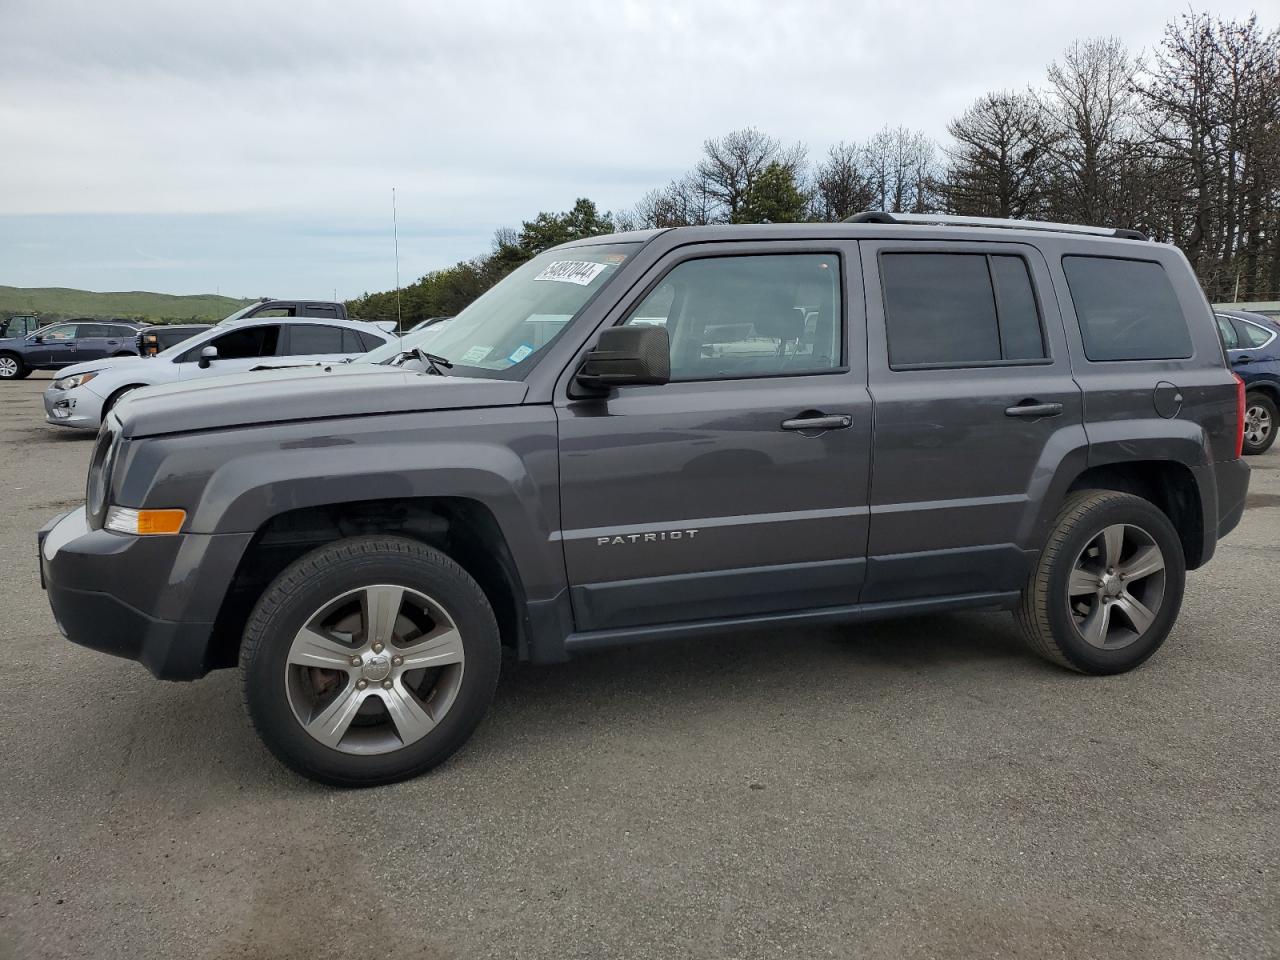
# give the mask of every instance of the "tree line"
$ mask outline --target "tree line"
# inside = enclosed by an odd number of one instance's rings
[[[609,214],[584,198],[564,213],[541,213],[517,229],[498,230],[490,253],[423,276],[400,294],[404,325],[432,316],[453,314],[514,268],[554,244],[616,230],[726,223],[832,222],[863,210],[1023,218],[1133,228],[1184,249],[1211,301],[1280,299],[1280,29],[1264,29],[1255,15],[1238,21],[1193,11],[1170,22],[1155,49],[1136,54],[1114,37],[1075,41],[1047,68],[1040,86],[984,94],[948,124],[941,144],[922,131],[890,126],[861,141],[839,142],[814,161],[804,143],[789,144],[752,127],[706,140],[701,156],[689,172],[646,194],[631,208]],[[366,295],[348,304],[355,315],[371,319],[395,319],[395,291]]]

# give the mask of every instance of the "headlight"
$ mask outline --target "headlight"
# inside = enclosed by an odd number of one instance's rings
[[[98,374],[95,372],[90,372],[57,379],[54,380],[52,385],[54,389],[68,390],[85,384],[95,378]]]
[[[185,520],[185,511],[180,509],[138,509],[116,506],[110,506],[106,515],[105,528],[116,532],[143,536],[148,535],[171,535],[179,533]]]

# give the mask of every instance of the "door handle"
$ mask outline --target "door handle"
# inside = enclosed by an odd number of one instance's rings
[[[1233,362],[1236,365],[1241,365],[1250,364],[1253,362],[1253,358],[1246,356],[1241,356],[1236,358]]]
[[[848,415],[818,415],[784,420],[781,424],[781,429],[792,431],[817,431],[849,428],[852,423],[852,417]]]
[[[1040,403],[1033,401],[1025,401],[1017,405],[1006,408],[1005,415],[1010,417],[1031,418],[1038,418],[1058,416],[1063,413],[1063,404],[1058,402]]]

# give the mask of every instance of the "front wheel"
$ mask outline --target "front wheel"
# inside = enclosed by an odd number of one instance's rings
[[[338,786],[369,786],[410,778],[439,764],[460,748],[482,719],[495,690],[500,664],[500,640],[493,612],[481,588],[460,566],[440,551],[406,538],[370,536],[338,541],[307,554],[282,572],[261,596],[247,623],[241,654],[244,695],[250,718],[265,743],[279,759],[306,777]]]
[[[0,353],[0,380],[15,380],[22,379],[29,375],[30,370],[19,355],[11,353]]]
[[[1280,417],[1275,401],[1264,392],[1248,392],[1246,400],[1243,453],[1247,455],[1258,455],[1269,449],[1275,440],[1277,422]]]
[[[1152,655],[1164,643],[1179,613],[1185,582],[1185,560],[1178,534],[1166,514],[1147,500],[1122,492],[1087,490],[1069,495],[1018,603],[1016,613],[1027,642],[1040,656],[1079,672],[1110,675],[1133,669]]]

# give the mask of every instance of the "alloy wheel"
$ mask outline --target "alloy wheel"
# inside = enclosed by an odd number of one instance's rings
[[[13,358],[8,356],[0,357],[0,378],[8,379],[16,377],[18,370],[18,362]]]
[[[426,736],[446,716],[460,689],[465,657],[461,634],[452,616],[441,604],[420,592],[400,586],[383,584],[360,588],[332,600],[313,613],[293,639],[287,655],[285,685],[289,704],[300,725],[315,740],[342,753],[379,754],[396,751]]]
[[[1114,524],[1106,527],[1087,543],[1073,565],[1070,576],[1067,601],[1072,619],[1082,638],[1092,646],[1109,650],[1121,649],[1137,641],[1151,626],[1160,611],[1165,589],[1165,557],[1152,536],[1140,527],[1130,524]]]
[[[1273,428],[1272,416],[1266,408],[1260,405],[1251,405],[1246,409],[1245,426],[1245,440],[1252,447],[1262,446],[1269,437]]]

